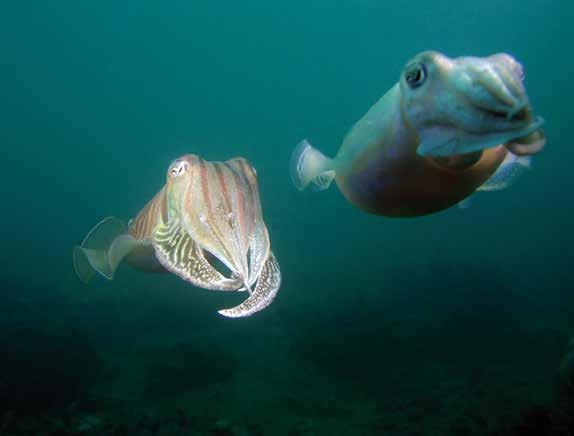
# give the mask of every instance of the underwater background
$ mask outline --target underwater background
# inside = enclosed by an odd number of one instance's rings
[[[0,7],[0,132],[3,185],[0,317],[0,435],[505,435],[574,435],[574,351],[567,346],[574,332],[572,164],[574,156],[569,130],[573,123],[574,5],[563,0],[451,1],[300,0],[269,2],[60,0],[53,2],[4,2]],[[289,155],[303,137],[330,156],[335,154],[345,133],[398,78],[402,67],[417,51],[436,49],[452,57],[509,52],[525,66],[526,86],[535,111],[546,119],[547,148],[534,158],[532,169],[507,191],[477,194],[472,206],[412,219],[393,219],[369,215],[352,207],[334,187],[322,193],[296,191],[289,178]],[[249,319],[223,319],[216,311],[236,304],[244,297],[196,289],[174,276],[141,274],[122,264],[114,281],[95,280],[88,287],[75,278],[71,250],[100,219],[113,214],[127,221],[161,188],[170,161],[187,152],[215,161],[244,155],[257,169],[263,212],[284,280],[274,304]]]

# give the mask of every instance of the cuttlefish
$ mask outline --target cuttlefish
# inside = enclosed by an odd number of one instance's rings
[[[523,82],[523,67],[510,55],[501,53],[486,57],[461,57],[452,59],[438,52],[426,51],[417,55],[406,64],[397,83],[373,105],[367,113],[350,129],[335,158],[329,158],[303,140],[293,152],[290,171],[295,186],[301,190],[313,183],[318,190],[326,189],[334,179],[345,198],[356,207],[370,213],[394,217],[426,215],[459,204],[477,190],[496,190],[508,186],[529,164],[530,156],[540,151],[545,143],[541,117],[534,117]]]
[[[222,162],[210,162],[190,153],[176,160],[168,167],[166,184],[126,226],[117,218],[107,217],[90,231],[80,246],[74,248],[74,264],[76,272],[82,281],[88,282],[96,272],[111,280],[122,259],[138,270],[170,272],[200,288],[223,291],[248,291],[249,297],[237,307],[218,311],[226,317],[246,317],[266,307],[275,299],[281,280],[279,264],[270,249],[269,233],[263,219],[255,170],[244,158],[237,158]]]

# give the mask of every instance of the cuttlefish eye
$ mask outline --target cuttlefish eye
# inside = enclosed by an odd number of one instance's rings
[[[172,177],[178,177],[184,174],[187,170],[187,166],[188,166],[187,162],[183,161],[175,161],[171,166],[169,170],[169,175]]]
[[[425,65],[421,63],[416,63],[406,68],[405,74],[405,80],[409,87],[413,89],[420,87],[425,81],[427,76],[427,71]]]

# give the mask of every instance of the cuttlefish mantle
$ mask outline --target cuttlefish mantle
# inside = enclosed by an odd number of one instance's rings
[[[80,246],[74,248],[74,267],[80,279],[87,283],[96,272],[111,280],[121,260],[142,271],[170,272],[200,288],[219,291],[247,291],[248,295],[245,301],[236,307],[219,311],[225,317],[242,317],[249,316],[265,308],[274,300],[281,283],[281,272],[277,261],[271,250],[268,230],[263,220],[255,171],[244,158],[237,158],[222,162],[210,162],[190,154],[175,160],[168,169],[166,183],[126,227],[118,218],[107,217],[90,231]]]

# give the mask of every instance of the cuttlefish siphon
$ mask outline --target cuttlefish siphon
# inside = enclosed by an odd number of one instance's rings
[[[246,317],[266,307],[275,299],[281,280],[279,264],[270,249],[268,230],[263,220],[255,171],[245,159],[237,158],[222,162],[208,162],[195,155],[190,154],[177,159],[168,167],[166,184],[126,226],[117,218],[107,217],[90,231],[80,246],[75,247],[73,256],[75,270],[82,281],[88,282],[96,272],[109,279],[113,278],[115,271],[122,260],[139,270],[170,272],[200,288],[224,291],[248,291],[249,297],[236,307],[218,312],[226,317]]]
[[[327,189],[333,178],[346,199],[358,208],[370,213],[388,216],[419,216],[439,211],[461,202],[477,190],[496,190],[509,185],[512,178],[521,173],[520,169],[528,166],[530,157],[542,149],[546,141],[542,130],[543,118],[534,117],[524,86],[522,66],[510,55],[502,53],[483,58],[473,57],[449,58],[439,52],[427,51],[417,55],[406,64],[398,82],[351,128],[334,159],[328,158],[304,140],[292,153],[290,173],[295,186],[301,190],[312,183],[316,189]]]

